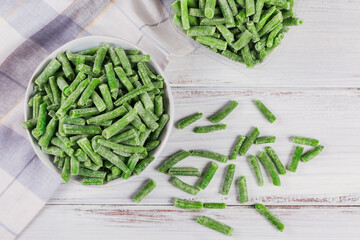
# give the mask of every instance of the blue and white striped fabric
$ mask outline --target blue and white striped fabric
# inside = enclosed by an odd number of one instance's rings
[[[73,39],[89,35],[105,35],[122,38],[147,50],[163,69],[167,66],[170,53],[188,53],[193,50],[192,46],[177,39],[173,29],[169,22],[169,15],[159,0],[122,0],[116,1],[104,0],[100,1],[92,0],[2,0],[0,10],[0,121],[0,239],[15,239],[41,209],[61,182],[61,178],[44,166],[35,154],[27,138],[27,132],[20,127],[23,121],[24,97],[29,78],[39,63],[50,53],[65,43]]]

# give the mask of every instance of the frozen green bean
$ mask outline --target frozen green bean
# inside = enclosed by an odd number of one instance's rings
[[[286,0],[265,0],[265,4],[273,5],[281,8],[289,10],[290,8],[290,3]]]
[[[216,29],[215,27],[211,26],[194,26],[187,30],[187,35],[190,36],[210,36],[214,34]]]
[[[303,24],[303,20],[300,18],[286,18],[288,19],[284,19],[282,23],[283,23],[284,26],[298,26]]]
[[[196,127],[194,130],[195,133],[207,133],[215,131],[223,130],[226,129],[227,124],[216,124],[218,125],[214,125],[206,126]]]
[[[155,158],[153,157],[143,158],[140,162],[139,161],[135,168],[133,172],[137,175],[138,175],[145,170],[145,169]]]
[[[301,157],[301,159],[303,162],[307,162],[313,159],[314,158],[323,150],[324,146],[318,145],[320,146],[317,146],[313,149],[306,153]]]
[[[195,176],[200,177],[201,173],[200,173],[199,169],[195,168],[177,168],[173,167],[169,169],[168,172],[169,175],[178,176]]]
[[[259,162],[256,156],[252,155],[251,154],[248,158],[254,172],[258,185],[259,186],[263,186],[264,184],[262,173],[260,167]]]
[[[62,168],[62,172],[61,176],[63,180],[67,183],[69,182],[71,174],[70,169],[70,157],[66,157]]]
[[[118,56],[125,73],[126,73],[127,76],[129,76],[133,74],[133,69],[132,71],[131,65],[127,56],[128,55],[133,55],[126,52],[127,50],[124,51],[121,47],[117,47],[116,49],[115,47],[115,51],[117,55]],[[137,52],[136,54],[138,54]]]
[[[197,220],[197,224],[198,223],[204,226],[219,232],[229,236],[232,236],[233,232],[233,228],[228,225],[225,224],[208,217],[204,216],[200,216]]]
[[[231,155],[229,159],[230,160],[235,160],[236,158],[239,153],[239,151],[242,145],[246,139],[246,137],[244,136],[239,136],[235,144]]]
[[[212,203],[208,202],[210,203],[205,203],[203,204],[204,208],[215,209],[225,209],[226,207],[226,203]]]
[[[209,120],[214,123],[218,123],[224,119],[226,117],[237,107],[238,103],[237,101],[232,101],[228,104],[217,113],[210,117]]]
[[[103,130],[102,135],[107,139],[117,134],[119,131],[132,122],[136,115],[136,109],[133,109],[127,113],[120,119],[108,127]]]
[[[198,184],[198,187],[202,189],[205,189],[208,185],[212,179],[214,175],[218,168],[218,164],[214,162],[211,162],[209,166],[206,171],[202,177],[202,178]]]
[[[259,144],[274,143],[276,141],[276,137],[274,136],[266,136],[264,137],[258,137],[254,142],[255,144]]]
[[[94,63],[92,71],[96,74],[99,74],[101,71],[101,67],[104,60],[107,52],[107,48],[103,47],[99,47],[95,55]]]
[[[102,185],[104,180],[102,179],[104,178],[88,177],[84,177],[82,183],[82,185]]]
[[[193,195],[197,195],[200,190],[198,187],[195,187],[188,184],[182,181],[178,178],[174,176],[172,178],[171,176],[170,182],[176,187],[183,191]]]
[[[109,111],[113,110],[114,107],[112,99],[109,88],[108,88],[107,84],[102,84],[98,86],[106,106],[106,110]]]
[[[239,153],[242,156],[244,156],[250,148],[253,143],[257,138],[260,133],[257,127],[255,127],[248,137],[247,137],[245,141],[240,148]]]
[[[79,170],[79,175],[81,176],[93,178],[99,178],[104,179],[106,175],[106,172],[102,171],[96,171],[89,169],[85,169],[87,168],[80,167]]]
[[[227,46],[227,42],[210,36],[198,36],[195,40],[205,45],[212,47],[214,47],[221,50],[225,50]]]
[[[82,150],[88,155],[93,162],[99,166],[103,166],[103,161],[100,155],[95,152],[92,147],[90,142],[87,138],[83,138],[79,140],[78,139],[77,143]],[[89,177],[91,177],[90,175]]]
[[[46,103],[42,103],[40,106],[39,112],[39,116],[37,118],[36,128],[34,130],[33,128],[32,135],[37,139],[38,139],[44,134],[46,129],[47,111],[47,105]]]
[[[229,190],[233,181],[234,174],[235,172],[235,167],[237,167],[233,164],[229,164],[227,168],[226,174],[222,187],[221,194],[224,195],[228,195]]]
[[[251,32],[246,29],[244,32],[243,31],[237,41],[234,41],[236,42],[232,44],[232,47],[237,51],[243,48],[252,40],[253,36]]]
[[[267,146],[265,149],[267,153],[276,167],[277,170],[279,174],[283,175],[286,174],[286,170],[282,163],[281,162],[278,156],[275,152],[271,147]]]
[[[276,228],[282,232],[283,232],[284,228],[284,224],[274,215],[270,212],[268,208],[262,204],[257,203],[256,205],[255,203],[255,207],[258,212],[269,220]]]
[[[295,136],[293,138],[293,143],[304,145],[312,146],[314,147],[318,146],[319,140],[310,138],[307,138]]]
[[[67,79],[73,80],[75,76],[75,74],[68,59],[65,54],[66,53],[61,53],[57,54],[57,57],[56,57],[61,64],[62,65],[62,69]]]
[[[61,67],[61,63],[57,60],[56,59],[52,59],[47,65],[44,69],[36,78],[34,82],[41,87],[48,81],[49,77],[50,77]]]
[[[246,177],[244,176],[242,176],[238,181],[239,192],[240,196],[240,203],[243,204],[248,202],[248,194],[246,181]]]
[[[143,93],[151,89],[150,88],[148,85],[145,85],[141,87],[133,90],[127,93],[123,96],[117,99],[114,104],[115,106],[119,106],[130,100]]]
[[[221,162],[226,163],[228,159],[228,157],[226,156],[215,152],[203,150],[194,150],[190,151],[191,156],[207,158],[215,160]]]
[[[131,153],[142,153],[146,151],[146,150],[144,147],[140,146],[131,146],[114,143],[107,140],[99,139],[98,142],[101,145],[108,148],[115,150]]]
[[[280,186],[281,184],[279,176],[277,172],[276,168],[270,159],[265,152],[260,152],[258,155],[258,157],[261,163],[262,163],[269,174],[272,180],[274,185],[276,186]]]
[[[181,129],[182,129],[195,122],[200,119],[203,115],[202,113],[198,113],[194,114],[190,116],[185,118],[178,123],[178,128]]]
[[[288,165],[288,170],[292,172],[296,172],[297,167],[302,155],[303,151],[303,147],[298,146],[297,145],[293,154],[292,160],[289,166]]]
[[[256,100],[254,101],[256,105],[260,111],[264,116],[265,118],[269,120],[269,122],[273,123],[276,119],[276,118],[270,110],[259,100]]]
[[[58,122],[58,120],[54,118],[52,118],[49,122],[46,127],[45,132],[40,138],[38,144],[43,148],[47,147],[49,144],[51,140],[51,139],[55,133]]]
[[[127,166],[129,170],[128,172],[123,172],[121,177],[125,180],[129,179],[132,174],[133,171],[136,165],[139,160],[139,156],[136,154],[134,154],[128,159]]]
[[[134,200],[137,204],[138,203],[151,192],[155,189],[156,185],[156,182],[154,180],[150,179],[151,180],[148,180],[144,187],[134,196]]]
[[[194,210],[201,210],[203,207],[203,203],[198,201],[190,201],[177,198],[175,198],[174,201],[174,206],[178,208]]]
[[[254,0],[245,0],[246,18],[247,17],[251,16],[255,14],[255,5]]]
[[[183,150],[175,154],[170,157],[162,164],[158,170],[163,173],[167,172],[170,168],[182,160],[191,155],[190,154],[190,153],[186,151]]]

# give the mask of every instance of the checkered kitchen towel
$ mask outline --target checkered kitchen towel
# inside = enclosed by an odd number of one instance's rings
[[[15,239],[41,209],[61,182],[60,177],[53,173],[43,165],[33,151],[25,131],[20,127],[23,120],[24,96],[29,79],[38,64],[50,53],[65,43],[76,38],[91,35],[103,35],[119,37],[135,44],[148,51],[151,55],[160,65],[164,70],[168,62],[170,52],[175,54],[191,52],[193,48],[188,44],[177,41],[172,33],[173,29],[169,24],[169,15],[159,0],[120,0],[116,1],[100,0],[2,0],[0,5],[0,152],[0,239]]]

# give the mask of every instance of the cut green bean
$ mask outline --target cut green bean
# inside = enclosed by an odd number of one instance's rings
[[[270,157],[272,161],[276,167],[277,170],[279,174],[283,175],[286,174],[286,170],[282,163],[281,162],[278,156],[275,152],[271,147],[267,146],[265,149],[267,153]]]
[[[87,168],[80,167],[79,170],[79,175],[81,176],[93,178],[99,178],[104,179],[106,175],[106,172],[102,171],[96,171],[89,169],[85,169]]]
[[[260,37],[261,37],[269,33],[279,24],[283,21],[282,15],[281,12],[278,12],[275,16],[264,25],[258,33]]]
[[[227,0],[217,0],[217,2],[219,6],[223,16],[228,24],[233,25],[231,24],[235,25],[235,21],[230,7]]]
[[[253,142],[258,145],[259,144],[274,143],[276,140],[276,136],[267,136],[263,137],[259,137]]]
[[[200,127],[196,127],[194,130],[195,133],[207,133],[215,131],[223,130],[226,129],[227,124],[218,124],[216,125],[204,126]]]
[[[201,210],[203,207],[203,203],[198,201],[190,201],[177,198],[175,198],[174,201],[174,206],[178,208],[194,210]]]
[[[123,142],[130,139],[137,137],[138,137],[138,134],[136,130],[134,129],[130,129],[130,130],[123,132],[120,133],[110,138],[109,141],[117,143]]]
[[[238,103],[239,102],[233,101],[232,101],[228,104],[217,113],[209,118],[210,121],[214,123],[217,123],[221,121],[226,117],[237,107]]]
[[[281,184],[279,176],[277,172],[276,168],[270,159],[265,152],[260,152],[258,155],[258,157],[260,161],[264,166],[269,174],[272,180],[274,185],[276,186],[280,186]]]
[[[38,144],[42,147],[44,148],[48,146],[51,140],[51,139],[55,133],[58,122],[58,120],[54,118],[52,118],[49,123],[48,123],[46,127],[45,132],[40,138]]]
[[[187,30],[187,35],[190,36],[210,36],[214,34],[216,29],[215,27],[211,26],[194,26]]]
[[[136,154],[134,154],[128,159],[127,166],[129,170],[128,172],[123,172],[121,177],[125,180],[129,179],[136,165],[139,160],[139,156]]]
[[[270,212],[268,208],[265,206],[261,204],[257,203],[256,205],[255,203],[255,207],[258,212],[269,220],[276,228],[282,232],[283,232],[284,228],[284,224],[274,215]]]
[[[245,0],[246,18],[247,17],[251,16],[255,14],[255,5],[254,0]]]
[[[95,58],[93,67],[92,71],[96,74],[99,74],[101,71],[101,67],[104,60],[107,52],[107,48],[103,47],[99,47],[95,55]]]
[[[149,86],[145,85],[141,87],[133,90],[127,93],[123,96],[116,100],[114,104],[115,106],[119,106],[130,100],[143,93],[149,90],[150,90]]]
[[[215,17],[211,19],[207,18],[203,18],[200,23],[201,26],[208,26],[221,24],[225,24],[228,22],[224,19],[226,18],[221,18]]]
[[[126,165],[119,157],[106,148],[100,145],[93,149],[97,152],[97,153],[105,159],[107,160],[123,171],[125,173],[131,172],[130,171],[129,169]]]
[[[155,149],[159,146],[160,142],[161,141],[155,140],[148,142],[145,146],[146,150],[149,152]]]
[[[127,113],[120,119],[110,126],[104,129],[102,133],[103,136],[107,139],[117,134],[119,131],[132,122],[136,115],[136,109],[133,109]]]
[[[161,117],[164,111],[163,101],[163,97],[161,96],[155,96],[154,101],[154,112],[157,117]]]
[[[206,18],[210,18],[210,19],[214,17],[216,2],[218,1],[214,0],[206,0],[204,11],[204,14]]]
[[[240,203],[243,204],[248,202],[248,194],[246,180],[246,178],[247,177],[243,176],[239,179],[238,184],[240,196]]]
[[[293,138],[293,143],[304,145],[312,146],[314,147],[318,146],[319,140],[310,138],[307,138],[295,136]]]
[[[60,118],[63,118],[73,103],[78,99],[89,83],[91,81],[88,79],[86,79],[82,81],[72,93],[68,96],[64,102],[60,107],[56,113],[56,116]]]
[[[253,37],[253,34],[249,31],[247,29],[243,32],[242,32],[240,36],[236,42],[232,44],[232,47],[237,51],[245,47],[250,42]]]
[[[228,225],[225,224],[208,217],[204,216],[200,216],[197,220],[197,224],[198,223],[204,226],[219,232],[229,236],[232,236],[233,232],[233,228]]]
[[[91,134],[89,135],[101,134],[102,132],[101,128],[99,126],[91,125],[83,126],[79,125],[75,125],[63,124],[63,127],[65,134],[72,134],[70,135],[79,134]]]
[[[298,146],[297,145],[293,154],[292,160],[289,166],[288,165],[288,170],[292,172],[296,172],[297,167],[302,155],[303,151],[303,147]]]
[[[114,107],[112,99],[109,88],[108,88],[107,84],[101,84],[99,87],[99,89],[102,95],[104,101],[106,105],[106,110],[109,111],[113,110]]]
[[[235,171],[235,165],[233,164],[229,164],[227,168],[226,176],[225,177],[222,187],[221,194],[224,195],[228,195],[228,193],[232,183]]]
[[[324,146],[318,145],[320,146],[316,146],[315,148],[308,152],[304,154],[301,158],[301,159],[303,162],[307,162],[313,159],[314,158],[323,150]]]
[[[239,153],[242,156],[244,156],[250,148],[253,143],[257,138],[260,133],[257,127],[255,127],[248,137],[247,137],[245,141],[240,148]]]
[[[189,19],[188,6],[188,0],[180,0],[180,5],[181,15],[182,25],[184,29],[184,30],[188,30],[190,27]]]
[[[266,23],[271,16],[272,16],[275,11],[277,11],[277,8],[274,6],[272,6],[272,7],[262,12],[260,19],[256,25],[257,31],[260,31]]]
[[[68,147],[57,137],[55,137],[51,139],[51,144],[60,148],[68,154],[66,155],[72,156],[74,153],[74,149],[70,148],[72,147]]]
[[[88,177],[84,177],[83,182],[82,180],[82,185],[102,185],[104,180],[102,179],[104,178]]]
[[[44,153],[52,155],[61,157],[65,157],[66,155],[66,154],[61,148],[54,146],[48,146],[46,147],[42,147],[41,149]]]
[[[198,113],[194,114],[190,116],[185,118],[178,123],[178,128],[181,129],[182,129],[195,122],[200,119],[203,115],[202,113]]]
[[[61,63],[57,60],[56,59],[52,59],[47,65],[41,73],[36,77],[35,82],[35,83],[41,87],[48,81],[49,77],[50,77],[61,67]]]
[[[190,151],[191,156],[200,157],[211,159],[224,163],[226,163],[228,159],[228,157],[226,156],[215,152],[203,150],[194,150]]]
[[[256,100],[254,101],[256,105],[262,114],[263,114],[265,118],[269,120],[269,122],[273,123],[276,119],[276,118],[268,108],[259,100]]]
[[[245,142],[246,138],[245,136],[239,136],[234,146],[231,156],[230,156],[229,160],[235,160],[243,143]]]
[[[204,174],[202,178],[198,184],[198,187],[202,189],[205,189],[208,185],[212,179],[214,175],[217,170],[218,166],[219,165],[214,162],[211,162],[209,166]]]
[[[255,175],[258,185],[259,186],[263,186],[264,184],[262,173],[260,167],[259,162],[256,156],[252,155],[251,154],[248,158],[250,162],[250,166],[251,165]]]
[[[88,161],[88,157],[84,152],[82,149],[77,149],[74,154],[74,155],[80,162],[84,162]]]
[[[68,88],[66,88],[63,92],[63,93],[65,96],[69,96],[77,87],[86,77],[86,76],[83,72],[79,72]]]
[[[290,9],[290,3],[286,0],[265,0],[265,4],[267,4],[277,6],[284,9],[288,9],[286,10]]]
[[[170,168],[182,160],[191,155],[190,154],[190,153],[186,151],[181,151],[177,153],[168,158],[160,167],[158,170],[163,173],[167,172]]]
[[[198,187],[195,187],[188,184],[182,181],[178,178],[174,176],[172,178],[171,176],[170,182],[176,187],[183,191],[193,195],[197,195],[200,190]]]
[[[114,99],[117,99],[119,91],[119,81],[115,76],[114,68],[112,63],[109,63],[104,66],[105,67],[105,71],[107,80],[111,95]]]
[[[95,152],[92,147],[90,142],[87,138],[83,138],[79,140],[78,139],[77,143],[82,150],[87,154],[94,163],[100,166],[103,166],[103,161],[100,155]],[[90,175],[89,177],[91,177]]]
[[[195,168],[174,168],[176,167],[168,169],[168,173],[169,175],[178,176],[195,176],[200,177],[201,173],[200,173],[199,169]]]
[[[253,21],[256,23],[258,23],[260,20],[260,18],[262,14],[262,8],[263,10],[265,0],[256,0],[255,13],[253,17]]]
[[[125,107],[122,106],[103,114],[92,117],[87,120],[86,119],[87,124],[98,124],[105,121],[109,120],[113,120],[113,119],[126,115],[127,111],[128,112]]]
[[[139,146],[131,146],[114,143],[107,140],[99,139],[98,142],[101,145],[108,148],[115,150],[131,153],[142,153],[146,151],[147,150],[143,147]]]
[[[286,26],[298,26],[303,24],[303,20],[300,18],[288,18],[283,20],[283,25]]]
[[[213,37],[207,36],[198,36],[195,40],[205,45],[216,48],[221,50],[225,50],[227,46],[227,42]]]
[[[56,57],[61,64],[62,65],[62,69],[67,79],[73,80],[75,76],[75,74],[72,68],[70,63],[65,54],[66,53],[61,53],[57,54],[57,57]]]
[[[32,129],[36,126],[37,122],[37,119],[30,119],[28,120],[24,122],[23,121],[22,127],[25,129]]]
[[[36,127],[37,128],[33,129],[32,134],[36,139],[38,139],[44,134],[46,129],[47,111],[47,104],[45,103],[40,104],[39,115],[37,119]]]
[[[204,208],[215,209],[225,209],[226,207],[226,203],[212,203],[208,202],[210,203],[205,203],[203,204]]]
[[[83,92],[78,101],[78,105],[80,106],[84,106],[87,100],[90,99],[91,96],[97,86],[100,82],[100,79],[98,78],[93,78],[90,82],[86,88]]]
[[[117,55],[118,56],[122,66],[127,76],[132,75],[133,73],[133,69],[132,71],[131,65],[127,56],[128,53],[126,53],[127,50],[124,51],[121,47],[117,47],[116,49],[115,47],[115,51]]]
[[[136,166],[133,172],[137,175],[141,175],[139,174],[144,171],[147,166],[156,158],[152,157],[147,157],[149,158],[145,158],[140,161]]]
[[[134,109],[135,109],[137,113],[143,121],[148,128],[153,131],[157,129],[159,126],[159,125],[149,113],[143,106],[144,105],[140,102],[138,102],[134,105]]]
[[[134,201],[137,203],[138,203],[152,191],[154,190],[156,186],[156,182],[154,180],[150,179],[146,184],[134,197]]]
[[[70,170],[70,157],[66,157],[62,168],[62,172],[61,176],[63,180],[67,183],[68,183],[71,175]]]

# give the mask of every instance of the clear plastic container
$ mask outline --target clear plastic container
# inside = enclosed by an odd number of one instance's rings
[[[250,70],[261,68],[263,66],[268,64],[272,59],[281,57],[284,53],[281,54],[281,47],[289,43],[294,34],[293,34],[299,26],[290,27],[289,32],[285,33],[285,38],[281,41],[280,45],[269,54],[262,62],[255,65],[255,67],[250,69],[243,63],[236,62],[220,54],[213,51],[207,47],[197,42],[191,38],[187,36],[185,32],[176,25],[174,24],[172,20],[175,14],[174,9],[170,6],[177,0],[162,0],[163,5],[167,11],[170,17],[170,23],[172,27],[178,35],[178,39],[181,41],[185,41],[192,45],[194,49],[191,53],[187,52],[182,54],[178,52],[172,55],[179,56],[185,56],[194,52],[200,53],[205,55],[213,59],[218,62],[234,69],[243,73],[245,69]],[[304,13],[307,7],[307,3],[303,1],[295,0],[295,5],[293,9],[298,17],[303,18]]]

